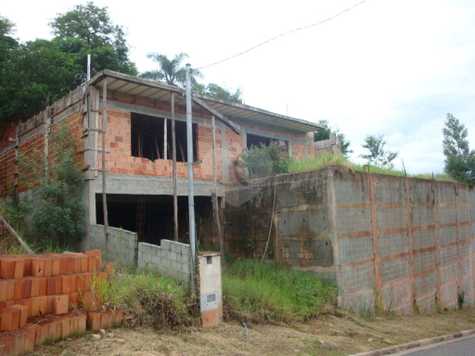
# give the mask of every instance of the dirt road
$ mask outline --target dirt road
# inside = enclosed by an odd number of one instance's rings
[[[451,333],[460,330],[475,328],[475,308],[425,316],[401,317],[384,317],[368,320],[351,316],[339,317],[328,315],[307,323],[297,324],[291,326],[281,325],[251,325],[247,329],[237,322],[223,323],[219,328],[206,330],[194,329],[180,332],[158,331],[149,328],[131,329],[113,329],[104,336],[90,334],[76,339],[66,340],[56,344],[41,347],[33,354],[40,356],[60,355],[64,356],[129,355],[145,356],[158,355],[333,355],[343,355],[385,347],[418,339]]]

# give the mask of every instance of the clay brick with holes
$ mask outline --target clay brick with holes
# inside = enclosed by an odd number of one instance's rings
[[[54,296],[49,296],[49,298],[51,298],[53,302],[52,313],[56,315],[58,315],[67,314],[69,310],[69,296],[67,295],[58,295]]]
[[[0,280],[0,302],[3,302],[14,299],[15,285],[15,280],[11,279],[7,280]]]
[[[63,275],[61,277],[62,291],[61,289],[62,294],[68,294],[76,292],[76,275]]]
[[[87,317],[87,328],[92,331],[97,331],[101,329],[101,313],[99,312],[88,312]]]
[[[61,294],[62,292],[62,280],[61,276],[51,276],[53,277],[48,277],[47,282],[47,293],[48,295],[52,295]]]
[[[5,279],[15,279],[22,278],[24,274],[24,258],[20,257],[6,256],[2,256],[4,257],[0,257],[0,278]]]

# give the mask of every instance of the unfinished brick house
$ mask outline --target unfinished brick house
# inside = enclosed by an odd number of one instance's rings
[[[164,238],[172,239],[174,233],[173,216],[173,202],[174,186],[178,197],[178,214],[180,241],[187,241],[186,176],[186,138],[184,89],[106,70],[99,73],[87,83],[32,118],[4,129],[0,136],[0,196],[4,196],[10,192],[23,193],[29,189],[19,183],[18,156],[34,150],[42,152],[46,171],[54,153],[49,142],[51,133],[61,123],[66,124],[77,143],[78,155],[87,181],[84,199],[88,224],[99,224],[103,222],[102,196],[103,192],[102,173],[102,156],[105,151],[105,167],[108,220],[111,226],[137,232],[139,240],[154,243]],[[229,103],[196,95],[193,99],[193,131],[195,199],[198,227],[198,239],[204,234],[212,213],[211,196],[215,194],[222,200],[226,187],[236,184],[235,162],[245,149],[253,145],[276,143],[292,157],[298,159],[314,155],[313,132],[318,128],[316,124],[245,105]],[[173,117],[175,122],[176,144],[176,186],[172,180],[172,127]],[[103,152],[103,138],[105,138],[105,149]]]

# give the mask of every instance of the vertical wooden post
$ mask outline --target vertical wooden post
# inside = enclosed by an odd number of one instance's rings
[[[221,256],[223,256],[224,252],[224,244],[222,231],[221,226],[219,210],[218,199],[217,173],[216,160],[216,126],[214,114],[211,118],[212,126],[212,165],[214,185],[214,193],[212,196],[212,202],[213,210],[216,222],[218,236]]]
[[[48,106],[45,110],[44,115],[44,177],[45,181],[48,181],[49,169],[49,138],[50,122],[49,113],[49,109]]]
[[[103,102],[102,125],[102,179],[102,200],[103,204],[104,232],[105,237],[106,251],[108,251],[108,242],[109,238],[108,227],[108,213],[107,204],[106,181],[106,137],[107,115],[107,77],[103,84]]]
[[[175,119],[175,93],[171,93],[171,115],[172,145],[172,171],[173,193],[173,203],[174,225],[174,240],[178,241],[179,232],[178,227],[178,211],[177,188],[177,183],[176,160],[176,142]]]
[[[13,198],[15,202],[18,202],[19,197],[18,194],[19,186],[20,164],[19,159],[20,161],[20,155],[19,151],[20,147],[20,142],[19,125],[16,125],[15,132],[15,166],[14,179],[13,194]]]
[[[164,118],[164,142],[163,146],[164,148],[163,155],[163,159],[166,160],[168,159],[167,138],[167,118]]]

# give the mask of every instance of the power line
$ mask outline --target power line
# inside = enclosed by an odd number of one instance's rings
[[[233,59],[244,55],[256,49],[276,40],[294,33],[310,29],[310,28],[317,27],[333,20],[351,11],[367,2],[367,0],[362,0],[342,10],[333,15],[323,19],[317,22],[306,25],[299,27],[294,28],[290,30],[282,32],[255,45],[237,53],[233,55],[226,57],[222,59],[208,64],[197,68],[198,70],[206,69],[213,66],[226,62]]]

